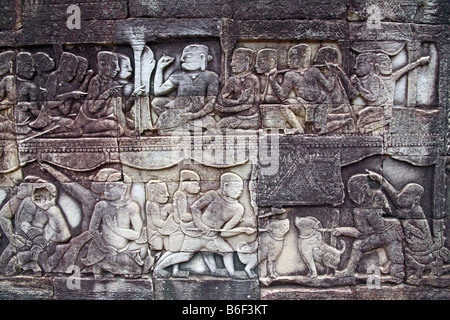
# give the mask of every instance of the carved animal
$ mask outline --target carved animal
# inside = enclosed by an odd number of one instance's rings
[[[251,243],[242,242],[238,244],[238,249],[237,254],[239,258],[239,259],[245,266],[244,270],[247,274],[249,278],[256,278],[257,276],[252,270],[255,268],[258,263],[258,255],[257,253],[258,241],[253,241],[255,242]]]
[[[290,228],[290,223],[289,219],[270,219],[260,230],[259,240],[260,248],[258,254],[259,263],[265,262],[261,266],[261,277],[266,277],[267,275],[271,278],[275,278],[277,275],[275,269],[276,263],[282,251],[285,237]]]
[[[298,249],[300,254],[307,265],[311,273],[311,277],[314,278],[318,276],[317,272],[316,263],[317,262],[331,269],[336,270],[340,261],[340,257],[344,252],[346,247],[345,242],[341,240],[342,249],[339,250],[329,245],[324,241],[323,236],[319,229],[323,229],[320,221],[313,217],[296,217],[294,222],[299,232],[298,245]]]

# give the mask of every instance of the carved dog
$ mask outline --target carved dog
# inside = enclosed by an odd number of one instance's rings
[[[275,270],[275,266],[283,248],[284,238],[289,230],[290,228],[290,223],[289,219],[270,219],[260,230],[259,240],[260,246],[258,258],[259,263],[265,262],[260,268],[261,272],[261,277],[266,277],[267,275],[271,278],[275,278],[277,275]]]
[[[323,236],[319,229],[323,229],[320,221],[313,217],[296,217],[294,223],[299,232],[298,247],[299,252],[311,272],[311,277],[314,278],[318,276],[315,262],[320,263],[331,269],[336,270],[340,261],[340,257],[344,252],[346,247],[345,242],[341,240],[342,249],[339,250],[329,245],[324,241]]]
[[[244,270],[249,278],[256,278],[257,276],[252,270],[255,268],[258,263],[258,257],[257,253],[258,241],[253,241],[255,242],[251,243],[242,242],[238,244],[238,248],[237,254],[239,258],[239,259],[245,266]]]

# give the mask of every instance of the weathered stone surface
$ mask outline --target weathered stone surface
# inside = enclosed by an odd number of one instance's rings
[[[75,280],[65,277],[55,277],[54,284],[54,298],[58,300],[154,300],[152,279],[125,279],[121,278],[105,279],[80,278]],[[80,281],[76,283],[75,281]]]
[[[257,19],[261,20],[298,19],[344,19],[346,12],[346,1],[317,1],[312,4],[306,5],[294,0],[282,0],[275,3],[265,0],[251,1],[233,0],[233,18],[240,20]]]
[[[365,286],[347,287],[336,289],[319,289],[305,288],[299,289],[295,287],[287,287],[276,289],[261,289],[261,298],[265,300],[273,300],[277,299],[282,300],[359,300],[357,299],[366,300],[447,300],[449,296],[448,290],[444,290],[431,287],[425,287],[421,289],[414,287],[402,285],[396,285],[398,286],[383,287],[379,289],[369,288]]]
[[[162,1],[113,0],[103,1],[3,1],[0,12],[0,271],[4,298],[61,299],[434,299],[448,298],[450,268],[448,63],[449,53],[448,6],[441,1],[320,1],[313,3],[294,1]]]
[[[253,280],[243,280],[217,279],[209,277],[199,277],[201,278],[187,279],[154,279],[155,291],[155,299],[158,300],[219,300],[257,300],[260,298],[259,293],[259,286],[257,281]]]
[[[193,2],[187,1],[178,1],[160,0],[156,1],[138,0],[131,0],[129,4],[131,17],[146,17],[153,18],[151,17],[164,18],[214,18],[231,17],[231,6],[232,2],[227,0],[212,1],[210,0],[197,1]]]
[[[371,23],[375,24],[380,21],[407,22],[436,24],[445,23],[448,19],[448,4],[440,0],[434,0],[423,2],[416,0],[405,0],[392,2],[388,0],[372,1],[350,0],[348,8],[348,19],[352,21],[363,20],[371,21]]]
[[[0,280],[1,293],[0,296],[2,300],[46,300],[53,299],[53,279],[48,277],[42,278],[36,278],[32,276],[20,276],[18,277],[2,277]]]

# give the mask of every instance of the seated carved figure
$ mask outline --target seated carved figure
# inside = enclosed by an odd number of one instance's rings
[[[46,95],[46,90],[45,90],[48,77],[51,72],[55,70],[55,60],[46,53],[42,52],[38,52],[33,55],[33,59],[35,64],[36,74],[34,81],[39,90],[38,89],[39,97],[38,101],[43,101],[47,98]]]
[[[112,274],[118,274],[126,276],[138,276],[142,274],[145,263],[144,259],[148,257],[147,242],[144,231],[144,223],[140,213],[140,206],[128,196],[128,191],[130,187],[128,179],[124,179],[124,182],[120,181],[122,176],[120,172],[111,172],[104,176],[103,189],[103,199],[95,205],[90,224],[89,231],[93,238],[91,240],[86,258],[81,259],[84,265],[93,267],[93,272],[95,277],[102,277],[102,272],[106,271]],[[101,169],[97,175],[103,175]],[[99,187],[100,183],[96,185]]]
[[[78,63],[78,67],[76,71],[76,75],[72,83],[72,91],[87,92],[89,84],[94,74],[93,70],[89,70],[89,63],[87,59],[81,56],[77,56]],[[76,100],[71,106],[69,113],[69,117],[76,117],[84,100]]]
[[[354,69],[355,74],[351,78],[352,82],[359,92],[366,104],[365,108],[358,112],[358,119],[357,126],[360,133],[368,133],[382,129],[385,125],[385,120],[382,106],[384,105],[388,96],[387,90],[383,81],[375,71],[376,54],[370,52],[368,53],[363,53],[357,56]]]
[[[285,73],[282,84],[278,84],[276,80],[277,72],[274,71],[269,78],[271,84],[277,97],[288,106],[282,109],[282,114],[289,124],[300,133],[320,133],[326,130],[328,107],[329,103],[328,98],[328,92],[333,90],[334,84],[327,80],[319,70],[318,68],[310,65],[311,61],[311,49],[309,45],[305,44],[300,44],[290,48],[288,54],[288,65],[290,70]],[[297,118],[296,115],[304,118],[304,127]],[[297,98],[290,98],[290,94],[293,89]]]
[[[233,75],[227,81],[218,98],[218,102],[215,107],[216,111],[222,118],[217,124],[217,128],[224,129],[258,129],[260,126],[259,94],[260,90],[258,78],[251,71],[253,66],[254,54],[253,50],[244,48],[237,48],[234,52],[231,64]]]
[[[119,124],[125,133],[130,134],[131,130],[135,130],[135,115],[132,109],[134,106],[138,95],[144,89],[140,88],[134,88],[134,83],[131,82],[130,79],[133,74],[133,70],[130,58],[126,55],[117,53],[119,60],[120,67],[120,71],[115,82],[117,86],[121,86],[120,96],[118,105],[116,111],[117,115],[117,119]]]
[[[47,81],[46,88],[46,100],[42,105],[39,115],[36,120],[29,124],[30,127],[37,130],[41,129],[50,131],[51,136],[72,137],[76,137],[81,136],[82,132],[80,128],[74,129],[70,128],[74,120],[68,117],[74,103],[78,100],[86,95],[87,93],[74,89],[74,84],[79,63],[78,57],[70,53],[64,52],[61,56],[60,63],[57,70],[50,74]]]
[[[13,68],[15,61],[15,53],[12,51],[7,51],[0,54],[0,76],[4,76],[0,83],[0,131],[3,137],[8,138],[11,140],[15,138],[15,134],[14,107],[17,102],[16,80]]]
[[[38,103],[38,89],[34,83],[33,80],[36,73],[34,66],[33,56],[27,52],[20,52],[16,58],[16,79],[17,103],[15,113],[15,117],[17,126],[18,134],[28,134],[32,129],[28,127],[28,123],[37,117],[40,111]]]
[[[36,181],[31,195],[31,203],[27,205],[19,207],[19,226],[26,235],[27,245],[20,249],[17,255],[17,260],[20,267],[24,270],[31,270],[35,272],[40,272],[43,270],[49,272],[48,257],[47,251],[54,248],[57,244],[66,242],[71,238],[71,232],[68,223],[60,207],[56,204],[57,194],[57,189],[53,184],[43,181]]]
[[[278,61],[278,53],[276,49],[270,48],[265,48],[258,51],[256,57],[255,66],[255,70],[258,75],[260,90],[260,98],[259,96],[260,103],[280,103],[280,101],[274,92],[270,78],[272,74],[276,73]]]
[[[346,74],[343,71],[338,65],[338,60],[339,52],[333,47],[324,46],[318,50],[314,64],[322,73],[330,84],[329,90],[326,88],[323,89],[327,91],[329,104],[328,107],[326,128],[320,134],[333,133],[356,133],[356,116],[354,112],[353,107],[350,103],[350,99],[352,99],[358,95],[356,88],[354,88]]]
[[[173,100],[166,98],[155,98],[152,103],[153,109],[159,117],[155,126],[160,133],[166,133],[178,129],[192,130],[192,125],[199,126],[203,128],[210,128],[215,126],[215,121],[212,115],[214,111],[214,107],[219,89],[219,78],[216,73],[207,69],[208,62],[212,61],[212,56],[209,55],[209,49],[206,45],[194,44],[184,48],[180,61],[182,70],[177,71],[170,75],[168,79],[163,82],[163,72],[169,65],[173,63],[174,58],[166,56],[161,57],[158,62],[155,74],[154,85],[154,90],[157,97],[166,95],[175,90],[176,90],[176,96]]]
[[[392,117],[392,108],[394,105],[395,85],[398,80],[403,76],[412,70],[418,67],[429,63],[430,57],[428,56],[422,57],[415,61],[410,63],[396,71],[392,71],[392,62],[390,58],[387,54],[382,53],[378,53],[375,58],[376,60],[376,71],[384,83],[388,94],[386,102],[385,111],[385,117]]]
[[[116,136],[118,133],[118,128],[115,112],[116,99],[120,92],[121,86],[116,85],[115,80],[120,70],[118,56],[110,52],[102,51],[97,54],[98,66],[98,74],[90,82],[86,99],[80,108],[80,110],[74,122],[70,127],[74,129],[81,128],[84,135],[97,136]]]

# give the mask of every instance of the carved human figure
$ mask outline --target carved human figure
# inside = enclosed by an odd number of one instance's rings
[[[27,52],[20,52],[16,58],[16,77],[17,103],[15,112],[16,128],[20,134],[27,134],[32,130],[27,125],[28,122],[34,119],[38,116],[40,111],[39,109],[38,100],[39,94],[38,89],[32,80],[33,80],[36,73],[34,66],[33,56]]]
[[[408,64],[402,68],[394,72],[392,70],[392,62],[388,55],[381,53],[366,52],[357,55],[354,69],[355,73],[351,79],[353,83],[366,103],[366,108],[360,111],[358,125],[362,133],[370,132],[388,124],[389,120],[392,116],[392,109],[394,105],[395,83],[405,74],[419,66],[429,63],[431,57],[423,57],[414,62]]]
[[[306,44],[299,44],[290,48],[288,54],[288,65],[290,70],[285,73],[282,84],[278,84],[276,80],[277,72],[272,72],[269,78],[271,84],[277,97],[287,105],[283,109],[282,107],[281,112],[286,121],[290,125],[300,133],[321,133],[326,131],[328,107],[328,94],[334,87],[334,82],[326,79],[317,67],[311,66],[311,47]],[[304,117],[305,130],[296,116]],[[289,98],[292,89],[297,98]],[[331,69],[338,69],[329,65]]]
[[[215,110],[223,118],[217,123],[216,127],[220,129],[257,129],[260,127],[261,117],[259,107],[259,98],[260,92],[259,81],[256,75],[252,72],[254,57],[254,51],[246,48],[239,48],[234,51],[230,66],[233,74],[226,82],[219,95]]]
[[[369,178],[379,183],[387,194],[395,206],[395,210],[391,214],[399,219],[402,225],[405,238],[406,267],[407,275],[413,281],[421,278],[425,268],[432,268],[431,264],[435,259],[433,252],[433,239],[429,224],[420,203],[422,196],[424,192],[424,188],[420,185],[415,183],[409,183],[400,190],[398,190],[383,177],[376,173],[369,171]]]
[[[138,88],[134,88],[134,83],[130,81],[133,74],[133,70],[130,59],[127,55],[116,53],[119,59],[120,71],[118,74],[116,82],[117,86],[121,87],[120,96],[121,103],[119,105],[116,111],[119,124],[122,128],[126,134],[130,134],[131,131],[135,129],[135,117],[134,113],[132,109],[135,104],[137,98],[145,88],[145,86]]]
[[[207,65],[213,58],[209,53],[209,49],[206,45],[195,44],[186,46],[183,51],[180,58],[182,71],[177,71],[172,74],[164,81],[164,70],[176,59],[163,55],[158,61],[155,74],[154,85],[154,92],[157,97],[164,96],[176,90],[176,95],[175,99],[171,100],[167,98],[155,98],[152,102],[153,109],[159,117],[155,126],[162,134],[181,128],[191,130],[190,124],[194,124],[203,128],[211,128],[215,126],[215,121],[212,115],[214,111],[214,107],[219,89],[219,78],[216,73],[207,69]]]
[[[199,234],[194,224],[191,212],[191,206],[200,196],[200,177],[196,172],[189,170],[180,170],[180,182],[178,190],[173,194],[173,212],[172,217],[173,221],[171,225],[177,224],[181,230],[181,234],[177,232],[176,242],[172,242],[170,249],[163,254],[158,260],[155,269],[159,275],[167,276],[168,274],[165,268],[172,266],[172,277],[187,277],[188,273],[179,270],[179,263],[172,263],[172,259],[176,258],[180,256],[179,252],[184,249],[183,244],[186,238],[192,237],[197,238]]]
[[[85,266],[93,266],[93,273],[96,278],[102,277],[102,270],[106,271],[110,273],[132,277],[138,276],[142,274],[145,262],[143,259],[147,257],[148,249],[146,245],[147,239],[144,232],[144,223],[140,213],[140,208],[138,204],[129,197],[130,180],[126,179],[122,183],[122,175],[119,171],[115,170],[117,172],[111,172],[107,175],[106,180],[103,184],[103,194],[104,200],[99,201],[95,206],[89,228],[92,237],[86,258],[81,260]]]
[[[69,266],[76,264],[79,253],[81,249],[91,238],[88,231],[91,218],[95,206],[101,194],[97,194],[92,190],[87,188],[70,178],[54,167],[45,163],[40,163],[39,165],[41,170],[48,173],[59,182],[62,188],[77,201],[78,201],[81,207],[82,219],[79,227],[74,228],[72,233],[77,236],[72,237],[69,243],[59,245],[56,249],[53,255],[48,258],[48,263],[51,270],[57,272],[66,272]],[[94,180],[93,185],[97,184]],[[104,190],[98,190],[101,192]]]
[[[77,71],[79,64],[79,60],[74,54],[63,52],[61,56],[60,62],[57,70],[51,73],[47,80],[46,89],[46,100],[42,105],[39,115],[35,121],[28,124],[32,129],[46,129],[53,134],[62,133],[63,137],[73,136],[74,137],[81,136],[82,132],[81,127],[76,130],[69,128],[73,124],[73,120],[68,117],[74,103],[87,94],[85,92],[74,89],[74,82],[77,75]],[[53,122],[56,124],[52,126]]]
[[[390,108],[394,107],[395,84],[400,78],[412,70],[420,66],[426,65],[431,61],[429,56],[419,58],[418,60],[408,64],[405,66],[394,72],[392,69],[392,62],[390,58],[387,54],[382,53],[378,53],[376,56],[376,65],[375,65],[377,73],[379,74],[386,88],[388,95],[389,96],[385,97],[386,101],[384,103]],[[393,111],[389,110],[388,112],[390,113]]]
[[[20,228],[16,228],[19,224],[20,208],[22,209],[26,204],[33,209],[36,206],[32,203],[31,196],[33,184],[39,177],[28,176],[12,190],[11,195],[0,210],[0,226],[9,243],[3,251],[0,257],[0,273],[7,275],[12,275],[17,273],[20,271],[17,261],[17,253],[28,244],[29,246],[31,242],[26,240],[27,236]]]
[[[277,50],[272,48],[265,48],[258,51],[256,57],[255,67],[254,67],[259,79],[260,85],[260,97],[259,99],[260,103],[279,103],[280,101],[274,93],[271,83],[269,80],[269,76],[277,71],[278,57]]]
[[[85,92],[89,89],[88,88],[90,81],[94,75],[94,71],[89,69],[89,63],[87,59],[81,56],[77,56],[78,63],[78,67],[76,71],[76,76],[74,80],[74,87],[73,89],[78,91]]]
[[[148,242],[152,250],[162,250],[166,247],[169,247],[169,239],[167,238],[170,234],[164,234],[167,218],[173,215],[173,208],[172,204],[168,203],[170,197],[166,183],[159,180],[151,180],[146,183],[146,191],[147,199],[146,206]],[[172,218],[170,222],[175,222]]]
[[[55,60],[46,53],[42,52],[38,52],[33,55],[33,59],[35,64],[36,75],[34,81],[38,89],[39,97],[38,101],[42,101],[46,100],[46,85],[49,74],[55,69]]]
[[[77,56],[78,63],[78,67],[76,71],[76,76],[72,82],[72,91],[87,92],[89,85],[91,80],[94,75],[94,71],[89,69],[89,63],[87,59],[81,56]],[[79,112],[81,105],[84,102],[81,100],[76,100],[72,105],[68,115],[72,118],[76,116]]]
[[[192,231],[197,231],[196,236],[186,236],[183,242],[180,252],[173,254],[166,262],[155,267],[155,273],[161,276],[167,276],[167,272],[163,268],[190,260],[196,252],[202,252],[205,261],[212,275],[218,276],[221,275],[218,269],[215,261],[214,254],[218,254],[223,257],[224,264],[229,276],[234,277],[235,273],[233,254],[234,249],[224,238],[231,237],[241,233],[251,234],[255,232],[255,228],[245,227],[237,227],[241,220],[244,214],[244,206],[239,202],[243,189],[243,179],[234,173],[223,173],[220,179],[220,188],[217,190],[211,190],[207,192],[191,205],[191,212],[195,227]]]
[[[91,136],[117,136],[119,127],[118,128],[115,112],[116,101],[122,89],[122,85],[116,85],[115,81],[120,71],[119,60],[117,54],[110,52],[102,51],[97,54],[98,68],[98,74],[90,81],[86,100],[80,108],[80,110],[73,124],[69,127],[75,129],[82,128],[83,134],[87,134]]]
[[[358,55],[356,58],[354,70],[355,74],[351,77],[351,81],[358,90],[367,105],[364,109],[359,112],[358,126],[361,133],[366,133],[374,131],[387,125],[392,115],[392,109],[394,102],[394,96],[395,84],[403,75],[417,67],[425,64],[429,62],[430,57],[423,57],[415,62],[409,64],[395,72],[392,71],[392,63],[390,57],[383,53],[364,52]]]
[[[67,242],[71,237],[71,232],[67,221],[60,207],[56,204],[57,192],[55,185],[47,182],[38,180],[34,184],[31,196],[32,203],[25,206],[26,202],[22,202],[19,212],[18,226],[27,236],[26,240],[31,243],[20,250],[17,255],[18,264],[24,270],[31,270],[35,272],[41,272],[43,268],[47,272],[52,271],[48,265],[48,254],[49,248],[54,249],[57,244]]]
[[[402,242],[403,238],[402,228],[400,224],[397,220],[393,221],[385,219],[383,216],[387,214],[392,215],[391,210],[387,199],[381,190],[375,189],[370,186],[368,175],[364,174],[356,174],[349,179],[347,187],[350,200],[358,206],[352,210],[356,228],[359,232],[357,239],[353,242],[351,256],[347,266],[344,270],[336,272],[336,276],[354,276],[356,268],[362,255],[367,252],[383,247],[387,254],[390,264],[384,267],[382,271],[390,273],[394,282],[402,283],[405,275],[404,268],[404,259]],[[333,236],[338,236],[344,233],[336,229]]]
[[[359,92],[360,95],[366,103],[365,108],[359,111],[357,125],[360,133],[367,133],[375,131],[384,127],[389,119],[385,119],[383,107],[387,100],[389,93],[382,79],[377,73],[375,68],[376,62],[376,54],[372,52],[360,53],[356,58],[355,65],[353,69],[355,74],[350,79]]]
[[[353,133],[357,132],[356,123],[356,116],[354,113],[353,107],[350,103],[350,99],[354,98],[358,95],[358,91],[354,87],[348,77],[338,65],[338,60],[339,54],[336,48],[325,46],[318,50],[314,64],[322,73],[333,88],[327,91],[329,102],[326,129],[320,133],[337,133]]]
[[[14,107],[17,102],[16,79],[14,75],[14,67],[16,54],[12,51],[8,51],[0,53],[0,76],[4,76],[0,82],[0,131],[3,137],[10,140],[15,139],[15,133],[16,131],[14,117]]]
[[[133,74],[133,70],[130,58],[126,55],[117,53],[119,61],[120,71],[118,74],[116,82],[118,86],[122,86],[120,94],[121,102],[119,106],[116,111],[119,125],[121,126],[123,130],[128,132],[129,130],[134,128],[134,116],[131,109],[134,105],[135,99],[132,95],[134,90],[134,84],[130,80]]]

